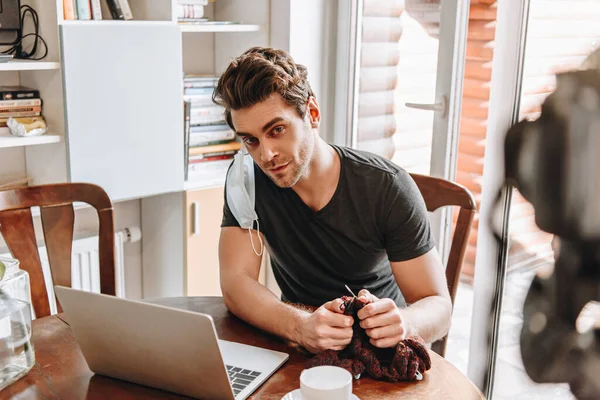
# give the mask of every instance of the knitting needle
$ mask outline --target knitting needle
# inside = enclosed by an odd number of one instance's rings
[[[345,287],[353,296],[355,298],[357,297],[350,288],[346,285],[345,286]]]

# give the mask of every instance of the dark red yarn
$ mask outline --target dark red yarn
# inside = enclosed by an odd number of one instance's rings
[[[393,382],[404,381],[412,381],[418,378],[417,370],[421,375],[431,368],[431,360],[424,342],[420,337],[414,336],[404,339],[394,348],[377,348],[370,343],[367,334],[359,325],[360,321],[356,313],[368,303],[358,298],[344,296],[342,306],[345,314],[354,316],[352,342],[342,351],[327,350],[311,358],[307,364],[307,368],[325,365],[332,365],[344,368],[357,378],[365,371],[371,378]]]

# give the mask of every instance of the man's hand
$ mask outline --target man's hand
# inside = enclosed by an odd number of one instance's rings
[[[329,349],[334,350],[342,350],[351,342],[353,331],[352,332],[353,317],[348,315],[344,315],[340,307],[342,303],[342,299],[336,299],[323,305],[316,310],[305,319],[301,327],[300,338],[299,343],[313,354]]]
[[[370,338],[370,342],[374,347],[385,348],[394,347],[408,336],[408,324],[402,313],[393,300],[389,299],[379,299],[363,288],[358,294],[358,297],[365,298],[369,303],[357,312],[358,318],[361,320],[360,325],[366,332]]]

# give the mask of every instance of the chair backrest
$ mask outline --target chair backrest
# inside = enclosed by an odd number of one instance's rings
[[[37,245],[32,216],[31,207],[40,206],[41,219],[52,278],[54,285],[71,286],[71,258],[74,224],[74,215],[73,202],[87,203],[96,209],[99,221],[99,256],[101,293],[115,295],[115,270],[113,205],[103,188],[91,184],[77,183],[67,183],[26,187],[0,191],[0,233],[4,239],[13,257],[19,260],[21,268],[27,271],[30,277],[32,301],[37,318],[50,315],[50,306]],[[58,311],[63,311],[57,301]]]
[[[452,239],[448,260],[446,266],[446,277],[451,298],[452,306],[454,303],[464,257],[468,242],[471,226],[476,210],[476,205],[475,200],[471,192],[461,185],[443,179],[417,174],[410,174],[416,183],[425,201],[428,211],[432,212],[442,207],[449,206],[458,206],[460,209],[454,232]],[[443,357],[445,354],[447,336],[432,344],[432,349],[437,353]]]

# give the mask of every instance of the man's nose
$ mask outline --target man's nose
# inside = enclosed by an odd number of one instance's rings
[[[276,152],[271,144],[267,142],[263,142],[261,145],[261,161],[264,162],[269,162],[273,160],[276,156]]]

